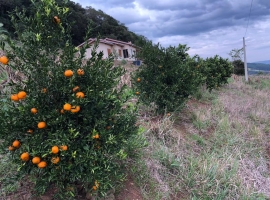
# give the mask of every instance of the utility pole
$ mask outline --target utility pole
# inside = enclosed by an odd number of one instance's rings
[[[248,80],[248,72],[247,68],[246,53],[246,48],[245,41],[245,37],[243,37],[243,43],[244,57],[244,61],[245,73],[245,77],[246,83]]]

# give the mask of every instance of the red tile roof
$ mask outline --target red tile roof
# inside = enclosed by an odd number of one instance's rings
[[[135,45],[130,42],[125,42],[121,41],[108,38],[104,38],[106,39],[100,39],[99,42],[105,44],[107,44],[111,46],[116,45],[123,47],[124,45],[133,46],[131,47],[136,47]],[[90,44],[94,43],[97,39],[95,38],[89,38],[88,40],[88,44]],[[85,44],[85,42],[81,44],[77,47],[79,47]]]

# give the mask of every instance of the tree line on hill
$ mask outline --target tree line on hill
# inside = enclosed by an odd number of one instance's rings
[[[87,26],[91,23],[91,37],[99,37],[104,38],[109,37],[109,38],[123,41],[127,42],[130,41],[135,44],[142,36],[136,34],[128,30],[128,28],[122,23],[121,23],[109,15],[100,10],[97,10],[91,7],[84,8],[79,4],[69,0],[67,0],[67,5],[70,11],[69,20],[73,23],[71,31],[72,37],[72,41],[74,45],[78,45],[84,42],[84,38],[86,34]],[[30,0],[0,0],[0,23],[3,23],[6,30],[15,37],[17,36],[14,33],[15,29],[12,25],[9,15],[16,7],[19,11],[23,11],[25,9],[26,14],[29,15],[33,14],[34,9],[33,5]],[[64,0],[55,0],[60,6],[64,5]]]

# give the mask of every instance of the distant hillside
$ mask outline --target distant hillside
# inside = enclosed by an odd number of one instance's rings
[[[259,71],[256,70],[262,70],[263,73],[270,73],[270,64],[256,63],[247,63],[247,66],[249,70],[249,74],[251,75],[253,74],[257,74]]]
[[[267,60],[263,61],[258,61],[253,63],[261,63],[266,64],[270,64],[270,60]]]

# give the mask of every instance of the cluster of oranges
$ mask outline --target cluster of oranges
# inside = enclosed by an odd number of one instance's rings
[[[19,148],[21,144],[20,141],[16,140],[12,143],[12,146],[9,146],[9,150],[11,151],[15,151],[14,150]]]
[[[68,69],[69,70],[65,70],[64,75],[67,77],[72,77],[74,73],[73,72],[72,70]],[[83,69],[79,69],[78,68],[77,73],[79,76],[83,76],[84,74],[84,70]]]
[[[32,155],[31,156],[29,152],[22,152],[20,156],[20,159],[24,162],[30,162],[34,165],[36,165],[39,169],[46,168],[48,165],[48,160],[42,159],[42,156]],[[61,146],[53,146],[51,149],[51,157],[50,162],[55,165],[59,163],[61,161],[59,153],[61,151],[65,151],[69,150],[67,145],[63,145]],[[62,110],[60,111],[62,114],[66,111],[69,111],[73,113],[76,113],[80,111],[80,106],[78,105],[72,105],[66,102],[63,106]],[[25,99],[27,97],[27,93],[25,91],[21,91],[16,94],[12,94],[11,96],[11,100],[13,101],[17,101]],[[79,86],[75,86],[72,90],[75,94],[75,98],[81,99],[85,97],[85,94],[81,91]],[[19,140],[15,140],[12,144],[8,149],[11,151],[15,151],[21,147],[21,143]],[[47,127],[47,125],[45,121],[41,121],[37,123],[37,128],[39,129],[43,129]],[[65,77],[69,78],[73,76],[73,71],[71,70],[67,70],[63,73]],[[31,108],[30,112],[34,115],[38,114],[39,110],[35,107],[34,107],[32,108]],[[94,186],[91,188],[95,191],[98,189],[99,185],[100,185],[98,181],[95,181]],[[83,69],[79,69],[78,68],[77,73],[80,77],[84,75],[84,71]],[[0,61],[4,64],[8,64],[8,59],[7,61],[3,58],[1,56]],[[98,133],[96,133],[93,137],[93,139],[99,139],[100,137]],[[46,93],[48,89],[44,88],[40,91],[43,93]],[[34,132],[33,129],[30,129],[26,132],[31,134]],[[54,18],[56,23],[60,23],[60,20],[58,18]],[[107,126],[106,129],[109,130],[111,126]]]
[[[60,112],[60,113],[64,114],[65,111],[69,111],[73,113],[76,113],[80,111],[80,106],[78,105],[72,105],[68,103],[65,103],[63,106],[63,107]],[[75,92],[76,92],[76,98],[84,98],[85,96],[85,94],[84,93],[79,91],[79,86],[75,86],[72,91]],[[72,77],[74,73],[72,72],[74,71],[67,69],[69,70],[65,70],[64,75],[64,76],[68,78]],[[78,68],[77,73],[79,76],[83,76],[84,75],[84,71],[83,69],[79,69]]]
[[[16,101],[22,100],[26,98],[27,95],[25,91],[20,91],[20,92],[16,94],[12,94],[11,96],[11,100]]]
[[[51,158],[51,161],[54,165],[55,164],[59,163],[60,159],[60,157],[58,155],[59,151],[59,147],[57,146],[53,146],[51,150],[51,153],[55,155]],[[32,162],[33,164],[38,166],[38,168],[45,168],[47,166],[47,162],[46,161],[42,161],[40,157],[36,156],[35,155],[32,159]],[[21,144],[20,141],[16,140],[15,140],[9,148],[10,151],[13,151],[19,148],[20,148]],[[23,152],[20,157],[22,161],[26,162],[30,160],[30,154],[27,152]],[[60,146],[60,148],[62,151],[66,151],[68,150],[68,146],[67,145],[64,145]]]
[[[58,155],[59,151],[59,146],[53,146],[51,150],[51,152],[53,155],[50,161],[54,164],[56,164],[60,162],[60,158]],[[44,168],[48,165],[46,161],[42,161],[40,157],[36,156],[35,155],[32,159],[33,164],[38,166],[38,168]],[[11,100],[16,101],[22,100],[26,98],[27,97],[27,93],[25,91],[21,91],[16,94],[12,94],[11,96]],[[80,106],[71,106],[70,104],[66,103],[61,111],[61,114],[65,110],[70,111],[73,113],[79,112],[80,108]],[[21,144],[20,140],[15,140],[12,144],[8,149],[11,151],[15,151],[15,150],[20,148]],[[30,154],[27,152],[25,152],[21,154],[20,159],[25,162],[29,161],[30,159]],[[43,129],[47,126],[46,122],[42,121],[37,124],[38,129]],[[71,77],[74,73],[70,70],[66,70],[64,74],[65,74],[66,77]],[[85,96],[83,92],[77,92],[76,95],[77,98],[84,98]],[[34,107],[30,110],[33,115],[38,114],[38,109]],[[68,146],[63,144],[60,148],[63,152],[68,150]],[[1,57],[0,60],[3,64],[7,64],[8,60],[4,59],[6,58]],[[84,75],[84,71],[80,69],[77,72],[79,76]],[[46,93],[48,89],[44,88],[40,91],[43,93]],[[73,89],[74,93],[75,92],[79,90],[78,86]],[[31,134],[33,133],[33,129],[29,129],[27,132]]]

